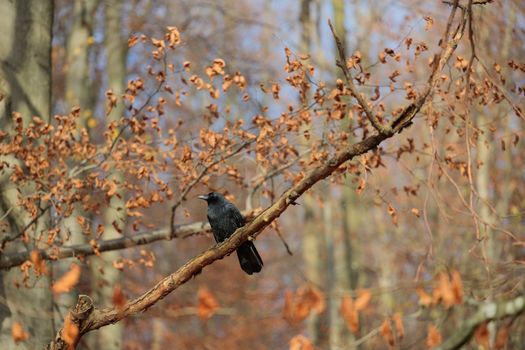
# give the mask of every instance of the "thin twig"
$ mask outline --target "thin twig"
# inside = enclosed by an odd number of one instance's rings
[[[352,94],[358,102],[360,106],[363,110],[368,119],[376,130],[381,134],[390,135],[392,134],[392,130],[387,126],[382,125],[372,111],[369,105],[367,100],[362,96],[353,82],[353,78],[346,64],[346,59],[344,46],[334,29],[332,24],[330,20],[327,20],[337,47],[339,55],[339,59],[336,64],[342,71],[345,78],[347,84]]]

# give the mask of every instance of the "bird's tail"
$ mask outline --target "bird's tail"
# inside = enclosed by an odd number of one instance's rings
[[[259,254],[252,241],[246,241],[237,249],[237,253],[238,257],[241,267],[247,274],[251,275],[251,274],[260,272],[263,266],[263,262]]]

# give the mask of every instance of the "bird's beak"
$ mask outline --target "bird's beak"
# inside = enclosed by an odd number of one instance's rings
[[[206,195],[201,195],[199,196],[198,197],[198,198],[206,201],[208,200],[208,196]]]

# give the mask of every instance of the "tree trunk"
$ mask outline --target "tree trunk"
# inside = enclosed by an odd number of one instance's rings
[[[354,194],[350,187],[350,182],[347,178],[346,185],[343,189],[339,205],[341,209],[341,225],[330,230],[327,234],[333,235],[334,247],[334,282],[332,288],[332,295],[341,295],[350,291],[356,287],[356,282],[357,276],[353,268],[354,260],[352,241],[355,225],[354,221],[355,213],[360,208],[354,205]],[[339,311],[340,304],[337,304],[337,313],[331,313],[331,335],[330,339],[331,349],[354,348],[353,343],[355,338],[344,322]],[[346,30],[344,22],[345,16],[345,4],[344,0],[332,0],[332,4],[334,20],[334,27],[346,48]],[[345,129],[350,129],[351,121],[346,118],[341,126]],[[339,69],[338,72],[339,78],[343,78]],[[336,58],[338,54],[337,48],[334,50]],[[333,222],[334,217],[330,218]]]
[[[123,2],[120,0],[105,4],[105,46],[107,54],[107,60],[108,88],[118,97],[122,95],[125,89],[127,44],[121,34]],[[112,263],[121,257],[121,253],[117,251],[104,253],[100,258],[92,258],[92,266],[93,288],[100,303],[106,303],[111,300],[115,286],[121,284],[121,272],[114,268]],[[113,225],[115,225],[124,231],[126,222],[125,194],[121,192],[118,196],[113,196],[104,213],[104,239],[110,239],[117,238],[122,236]],[[114,350],[120,349],[122,345],[123,323],[118,323],[101,329],[99,335],[99,348]],[[124,104],[119,101],[108,117],[109,122],[122,118],[125,112]],[[116,171],[110,175],[114,182],[121,183],[125,180],[120,172]]]
[[[9,129],[12,112],[21,113],[26,126],[33,115],[48,121],[50,116],[51,96],[51,48],[53,13],[53,0],[34,0],[18,1],[0,0],[0,12],[2,16],[0,23],[0,99],[0,129]],[[49,274],[37,278],[31,269],[28,284],[30,288],[25,287],[22,282],[22,273],[18,268],[0,272],[0,343],[2,348],[31,349],[43,347],[54,335],[52,298]],[[18,198],[17,188],[9,181],[10,172],[7,171],[0,175],[0,217],[9,210],[8,221],[10,225],[8,232],[15,234],[23,229],[29,222],[29,216],[21,210],[17,204]],[[37,248],[39,244],[34,239],[39,232],[46,229],[48,222],[44,222],[29,230],[29,242],[25,244],[14,241],[7,245],[5,253]],[[29,338],[15,346],[10,329],[18,322],[28,334]],[[13,160],[5,159],[9,164]]]
[[[326,286],[326,278],[324,278],[323,272],[326,265],[323,258],[326,248],[325,238],[320,226],[316,222],[319,218],[315,216],[318,205],[312,194],[304,194],[304,234],[302,244],[302,252],[305,269],[305,275],[309,281],[318,287]],[[311,53],[311,40],[313,36],[313,28],[310,8],[311,4],[311,0],[302,0],[299,21],[301,25],[301,44],[300,46],[301,54],[307,54]],[[311,313],[307,320],[307,329],[309,337],[315,345],[320,346],[326,342],[326,334],[321,331],[323,321],[322,316],[316,313]],[[307,144],[312,141],[304,140],[304,143]]]

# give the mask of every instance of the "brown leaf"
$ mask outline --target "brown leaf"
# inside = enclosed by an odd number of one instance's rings
[[[419,304],[423,306],[428,306],[432,304],[432,298],[424,289],[419,287],[419,288],[416,289],[416,291],[419,297]]]
[[[429,348],[437,347],[435,346],[439,345],[442,341],[442,337],[440,332],[436,326],[432,324],[428,326],[426,344]]]
[[[326,306],[324,293],[312,286],[304,286],[299,288],[295,294],[291,291],[286,291],[285,296],[285,303],[283,312],[283,316],[290,324],[295,325],[304,320],[313,311],[319,314],[325,310]]]
[[[64,341],[68,346],[68,350],[72,350],[74,349],[78,339],[79,329],[77,325],[70,320],[72,319],[68,316],[65,320],[63,329],[62,334]]]
[[[463,289],[461,277],[458,271],[454,271],[452,272],[451,285],[452,291],[454,295],[454,303],[457,304],[461,304],[463,300]]]
[[[361,311],[365,309],[371,299],[372,294],[371,294],[370,290],[366,289],[362,289],[357,292],[357,297],[355,301],[355,307],[357,311]]]
[[[394,322],[397,335],[399,339],[402,339],[403,338],[405,333],[402,319],[401,314],[398,312],[392,316]]]
[[[490,348],[489,343],[489,332],[486,321],[476,328],[474,335],[474,338],[476,342],[481,348],[488,349]]]
[[[345,296],[342,298],[340,311],[349,329],[354,333],[358,332],[359,326],[359,321],[358,312],[356,308],[353,300],[351,296]]]
[[[398,222],[398,218],[397,213],[394,207],[389,203],[388,202],[387,211],[390,216],[391,216],[393,224],[397,226]]]
[[[122,289],[120,284],[118,284],[114,286],[112,298],[112,303],[117,309],[122,310],[126,304],[127,300],[127,299],[124,294],[123,295]]]
[[[362,193],[366,186],[366,181],[364,179],[360,178],[359,182],[359,186],[355,190],[358,195],[360,195]]]
[[[29,338],[29,334],[25,331],[20,323],[16,321],[16,322],[13,323],[11,331],[13,341],[16,343],[27,340]]]
[[[215,312],[219,306],[218,302],[211,292],[205,287],[200,287],[198,293],[198,315],[201,319],[206,320],[210,318]]]
[[[30,254],[30,260],[33,264],[33,268],[37,277],[41,275],[47,275],[48,271],[47,266],[44,260],[42,259],[38,250],[32,250]]]
[[[292,350],[314,350],[314,347],[311,341],[306,337],[302,335],[295,335],[289,342],[289,349]]]
[[[57,281],[53,284],[52,289],[55,294],[61,293],[68,292],[78,283],[81,273],[81,267],[75,264],[71,264],[70,269]]]
[[[136,35],[132,35],[128,40],[128,48],[130,48],[134,46],[135,46],[138,41],[138,37]]]
[[[425,30],[426,31],[430,30],[432,27],[434,22],[433,18],[429,16],[425,16],[424,19],[426,21]]]
[[[495,345],[495,349],[499,350],[501,349],[505,349],[507,345],[509,338],[509,326],[505,325],[498,330],[496,337]]]
[[[387,343],[391,349],[395,344],[395,340],[390,323],[388,319],[385,319],[381,326],[380,327],[380,334]]]

